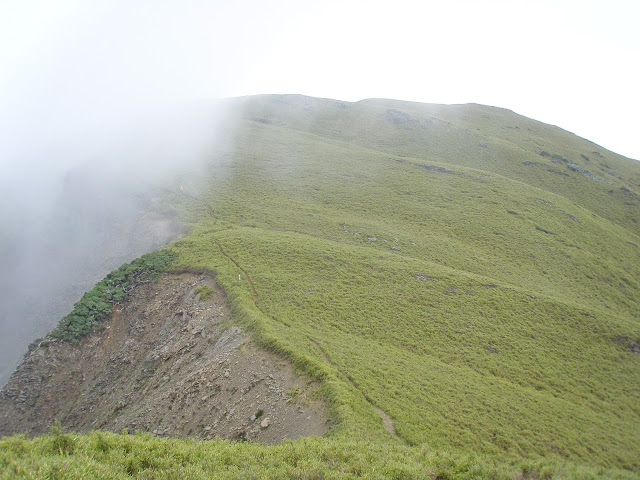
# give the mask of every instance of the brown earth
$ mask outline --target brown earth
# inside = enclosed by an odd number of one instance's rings
[[[55,341],[46,346],[46,342],[34,343],[7,385],[0,391],[0,436],[17,432],[44,433],[57,418],[66,429],[82,432],[98,429],[118,432],[124,429],[150,432],[155,435],[188,436],[205,439],[218,437],[274,443],[286,438],[325,434],[329,427],[324,403],[316,395],[317,387],[307,379],[296,375],[290,365],[279,357],[259,347],[238,327],[229,322],[229,306],[224,295],[211,276],[186,273],[178,275],[164,275],[159,282],[140,285],[103,330],[88,337],[76,345]],[[213,294],[204,301],[193,290],[204,284],[212,288]]]

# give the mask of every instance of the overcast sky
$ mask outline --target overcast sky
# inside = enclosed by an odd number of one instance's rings
[[[0,120],[1,162],[22,153],[33,139],[62,146],[81,135],[89,143],[98,129],[121,128],[134,121],[136,111],[166,102],[265,93],[295,93],[353,101],[374,96],[435,103],[479,103],[499,106],[566,129],[621,154],[639,159],[640,66],[640,3],[636,0],[470,1],[305,1],[97,0],[0,0]]]

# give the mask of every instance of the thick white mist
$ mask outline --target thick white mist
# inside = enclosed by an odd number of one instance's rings
[[[212,151],[224,141],[217,133],[217,125],[225,116],[220,102],[202,99],[215,96],[238,74],[225,54],[221,35],[228,30],[217,10],[199,2],[88,2],[65,1],[53,8],[46,2],[8,2],[0,6],[0,68],[0,300],[0,384],[4,384],[30,342],[50,331],[86,290],[111,270],[177,236],[176,226],[164,221],[144,224],[138,219],[163,192],[179,188],[174,179],[182,172],[197,173],[200,165],[211,162]],[[216,35],[205,34],[213,26],[217,26]]]

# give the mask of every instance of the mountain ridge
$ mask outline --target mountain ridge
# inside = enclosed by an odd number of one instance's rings
[[[197,172],[186,171],[176,179],[185,190],[172,190],[161,202],[191,228],[188,234],[168,247],[177,255],[175,268],[215,270],[217,282],[230,299],[232,323],[250,331],[257,342],[284,357],[320,384],[333,424],[322,449],[353,441],[386,445],[407,444],[403,448],[475,454],[517,465],[537,459],[550,462],[553,477],[563,478],[561,462],[573,462],[586,468],[618,468],[629,478],[638,473],[640,411],[634,401],[640,394],[638,299],[640,272],[640,164],[608,151],[570,133],[496,107],[427,105],[375,99],[352,103],[300,96],[274,95],[224,100],[231,114],[221,127],[224,141]],[[490,467],[480,477],[515,478]],[[383,411],[393,423],[392,435],[375,409]],[[443,469],[450,478],[475,478]],[[581,478],[573,469],[566,478]],[[546,477],[539,469],[532,478]]]

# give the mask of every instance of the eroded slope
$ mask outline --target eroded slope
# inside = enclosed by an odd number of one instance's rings
[[[138,287],[101,333],[93,335],[76,345],[55,342],[45,346],[46,342],[33,346],[0,395],[0,435],[28,431],[33,434],[43,433],[58,418],[66,428],[82,431],[97,429],[116,431],[123,429],[148,431],[158,435],[234,438],[270,442],[310,435],[322,435],[328,428],[323,404],[313,396],[313,386],[293,372],[292,368],[279,358],[255,345],[240,328],[228,325],[229,307],[222,292],[211,277],[185,273],[163,276],[158,283],[148,283]],[[213,292],[205,299],[193,291],[200,285],[207,285]]]

